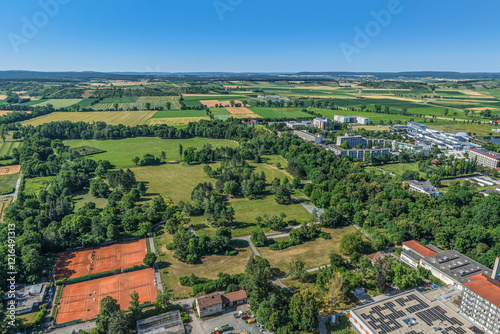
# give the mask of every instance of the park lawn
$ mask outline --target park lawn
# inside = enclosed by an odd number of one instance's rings
[[[417,171],[420,175],[421,177],[425,177],[426,173],[422,172],[419,171],[418,166],[418,162],[414,162],[410,163],[395,163],[389,164],[382,166],[376,167],[383,170],[391,172],[397,175],[397,176],[401,176],[405,171]]]
[[[235,211],[235,222],[233,225],[233,237],[239,236],[250,235],[252,230],[257,227],[255,220],[257,216],[261,216],[267,213],[268,214],[280,215],[280,213],[285,213],[286,216],[285,221],[295,220],[299,223],[305,222],[310,220],[311,214],[297,202],[289,205],[281,205],[276,203],[273,195],[269,195],[262,198],[250,200],[243,198],[234,198],[229,200],[229,202]]]
[[[30,194],[37,195],[41,190],[46,189],[46,188],[50,183],[53,177],[51,176],[45,176],[47,177],[42,177],[28,178],[24,180],[25,184],[24,191],[25,193]]]
[[[84,206],[85,203],[89,202],[93,202],[95,203],[97,208],[103,208],[107,205],[108,201],[107,199],[103,198],[97,198],[91,195],[88,190],[84,190],[78,194],[73,197],[72,200],[74,201],[75,207],[74,206],[75,211],[79,209]]]
[[[161,118],[170,118],[191,117],[205,117],[207,116],[205,111],[203,110],[180,110],[176,111],[172,110],[159,110],[152,118],[152,119]]]
[[[200,264],[192,265],[181,262],[174,258],[174,251],[165,249],[167,245],[173,242],[173,236],[165,232],[162,227],[154,234],[154,240],[157,251],[161,278],[165,288],[169,290],[174,298],[177,297],[187,298],[191,293],[191,287],[180,286],[179,277],[194,274],[199,277],[203,277],[212,279],[216,279],[219,272],[234,274],[243,273],[246,265],[252,254],[253,254],[247,242],[243,241],[234,241],[233,244],[238,251],[238,255],[234,256],[212,255],[203,257]]]
[[[208,182],[215,184],[215,180],[208,177],[203,170],[204,164],[185,166],[178,164],[163,164],[165,165],[138,167],[130,169],[134,172],[137,181],[145,182],[148,189],[145,198],[149,200],[158,195],[170,197],[175,203],[190,200],[192,191],[199,183]]]
[[[306,113],[302,112],[300,108],[250,108],[251,111],[264,118],[280,119],[281,118],[292,118],[309,117],[313,117]]]
[[[179,161],[179,145],[181,144],[185,149],[188,147],[202,148],[204,144],[210,144],[215,147],[221,147],[225,146],[234,147],[238,146],[238,142],[222,139],[193,138],[187,139],[162,139],[155,137],[140,137],[138,138],[131,138],[112,140],[73,140],[65,141],[65,144],[71,147],[90,146],[98,148],[107,152],[93,155],[88,157],[97,161],[102,160],[108,160],[118,168],[130,168],[135,166],[132,160],[136,155],[141,158],[144,154],[149,153],[159,157],[162,151],[166,151],[166,161]]]
[[[357,232],[353,226],[348,226],[337,229],[328,229],[322,228],[322,231],[330,234],[332,238],[328,240],[320,238],[295,246],[283,250],[275,251],[271,250],[267,247],[259,247],[259,253],[270,262],[272,268],[278,268],[283,271],[286,271],[286,267],[292,258],[296,258],[302,260],[305,264],[306,270],[329,264],[329,252],[331,251],[340,254],[340,241],[345,234]]]

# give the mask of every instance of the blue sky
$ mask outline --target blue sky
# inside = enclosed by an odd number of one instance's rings
[[[0,70],[81,71],[135,71],[188,72],[193,71],[270,72],[323,71],[404,71],[427,70],[473,72],[500,72],[500,25],[498,21],[500,2],[496,0],[353,0],[349,1],[333,0],[140,0],[1,0],[0,5]],[[372,12],[390,14],[383,16],[382,25],[373,16]]]

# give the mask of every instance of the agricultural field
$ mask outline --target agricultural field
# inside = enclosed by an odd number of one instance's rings
[[[97,160],[108,160],[118,168],[126,168],[135,167],[131,159],[137,156],[142,157],[144,154],[149,153],[160,157],[162,151],[166,151],[166,161],[179,161],[179,143],[185,148],[190,147],[201,148],[205,144],[210,144],[215,147],[228,146],[233,147],[237,147],[238,143],[234,141],[219,139],[194,138],[188,139],[162,139],[154,137],[142,137],[140,138],[132,138],[100,141],[98,140],[73,140],[65,141],[65,144],[71,147],[92,146],[107,152],[90,156],[91,159]]]
[[[171,104],[171,109],[175,110],[179,110],[181,106],[180,105],[178,96],[147,96],[145,97],[133,97],[115,98],[105,99],[99,103],[92,106],[92,109],[97,111],[100,110],[114,110],[116,104],[118,105],[118,109],[127,110],[148,110],[148,103],[149,105],[149,109],[162,108],[167,108],[166,105],[169,101]]]
[[[6,141],[4,142],[0,142],[0,157],[6,156],[10,156],[12,152],[13,149],[18,147],[22,144],[21,143],[20,141]]]
[[[26,121],[20,122],[24,125],[31,125],[36,126],[47,123],[60,121],[83,122],[89,123],[98,122],[104,122],[108,124],[117,125],[122,124],[128,126],[133,126],[146,123],[157,111],[152,110],[150,111],[119,111],[97,112],[56,112],[38,117]]]
[[[166,118],[186,118],[193,117],[202,118],[206,117],[206,112],[203,110],[177,110],[179,111],[171,110],[163,110],[159,111],[153,116],[151,120]]]
[[[189,123],[194,122],[198,122],[201,120],[209,120],[210,118],[206,116],[204,117],[185,117],[163,118],[155,118],[149,119],[146,123],[146,124],[151,125],[166,124],[166,125],[178,127],[183,126],[187,126]]]
[[[306,117],[312,117],[311,115],[303,112],[297,108],[250,108],[250,110],[263,118],[278,119],[284,119]]]
[[[13,173],[15,174],[0,175],[0,195],[4,195],[9,194],[14,192],[17,181],[19,177],[19,173]]]
[[[54,105],[52,106],[56,109],[65,108],[75,104],[77,104],[83,100],[81,99],[51,99],[47,100],[43,100],[33,101],[37,103],[33,103],[32,105],[37,106],[46,106],[49,104]]]
[[[253,254],[247,242],[243,241],[234,241],[233,244],[238,251],[237,255],[233,256],[213,255],[202,257],[202,264],[191,265],[179,261],[173,257],[174,251],[165,249],[167,245],[173,242],[173,236],[167,233],[162,229],[158,229],[155,233],[154,238],[155,246],[157,250],[161,277],[162,281],[165,285],[165,288],[172,292],[173,297],[188,297],[192,290],[191,287],[180,286],[179,277],[194,274],[199,277],[216,279],[219,272],[231,274],[243,273],[247,262],[252,254]]]

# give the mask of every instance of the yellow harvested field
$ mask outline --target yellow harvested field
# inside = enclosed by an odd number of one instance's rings
[[[223,85],[224,88],[235,89],[241,86],[235,85]]]
[[[16,174],[20,172],[21,168],[21,166],[19,165],[10,165],[12,166],[8,166],[0,167],[0,175],[7,175]]]
[[[146,124],[150,125],[161,124],[165,124],[170,126],[174,126],[187,125],[191,122],[197,122],[201,120],[208,120],[211,118],[207,117],[181,117],[177,118],[152,118],[148,120]]]
[[[472,91],[463,91],[464,94],[472,96],[484,96],[484,95],[478,92]]]
[[[97,122],[104,122],[108,124],[117,125],[122,124],[128,126],[133,126],[146,123],[157,111],[153,110],[149,111],[120,111],[98,112],[56,112],[29,120],[21,122],[24,125],[31,125],[35,126],[51,122],[61,121],[82,122],[90,123]]]
[[[12,112],[12,110],[0,110],[0,116],[3,116]]]
[[[217,105],[220,107],[231,107],[231,105],[230,101],[226,101],[210,100],[200,100],[200,104],[201,103],[209,108],[215,108],[216,104]],[[235,105],[238,104],[242,105],[243,104],[242,102],[238,100],[235,100],[233,101]],[[251,106],[247,104],[246,107],[250,107]]]
[[[13,196],[4,196],[0,201],[0,221],[3,222],[3,218],[5,210],[9,204],[11,204],[13,200]]]
[[[363,97],[374,99],[390,99],[403,101],[416,102],[422,102],[422,100],[409,98],[401,97],[386,95],[373,95],[363,94]]]
[[[237,118],[261,118],[261,117],[245,107],[226,107],[227,111],[229,111],[232,117]]]
[[[299,86],[295,86],[296,88],[303,89],[320,90],[337,90],[341,88],[341,87],[322,86],[303,86],[297,85]]]
[[[477,107],[473,108],[467,108],[470,110],[480,111],[489,110],[496,110],[499,108],[483,107]]]
[[[0,94],[0,100],[5,100],[7,96],[8,95],[4,95]]]
[[[194,94],[182,94],[183,96],[190,97],[226,97],[230,95],[226,94]]]
[[[410,89],[388,89],[390,88],[386,89],[380,88],[378,89],[374,88],[364,89],[364,88],[361,90],[365,91],[369,91],[367,92],[372,91],[410,91]]]

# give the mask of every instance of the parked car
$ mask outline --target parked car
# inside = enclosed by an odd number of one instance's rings
[[[233,314],[234,318],[240,318],[240,314],[239,313],[235,313]]]

